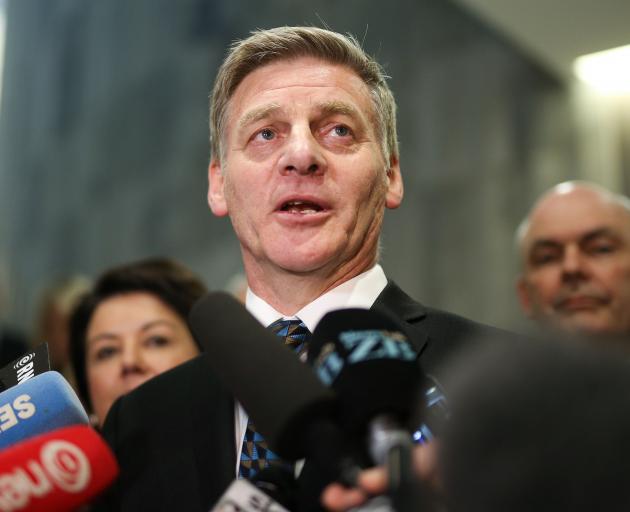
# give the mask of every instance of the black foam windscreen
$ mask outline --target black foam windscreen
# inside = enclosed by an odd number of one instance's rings
[[[302,364],[291,350],[280,341],[277,336],[267,330],[233,297],[224,292],[214,292],[205,296],[192,309],[189,316],[189,325],[195,338],[203,348],[206,362],[222,382],[243,406],[273,450],[285,459],[296,460],[305,456],[309,448],[305,444],[304,430],[314,421],[331,416],[335,404],[333,392],[322,385],[307,365]]]
[[[297,505],[298,485],[297,481],[294,476],[292,469],[282,465],[273,465],[265,468],[255,474],[250,480],[251,483],[289,511],[296,510]]]
[[[334,389],[340,403],[340,418],[348,432],[361,432],[376,414],[390,414],[404,424],[420,404],[419,393],[424,380],[417,359],[418,355],[410,344],[402,326],[394,318],[372,310],[360,309],[346,309],[331,312],[324,316],[315,330],[309,349],[309,361],[321,381]]]

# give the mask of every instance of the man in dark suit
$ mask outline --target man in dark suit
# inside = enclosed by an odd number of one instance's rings
[[[331,31],[308,27],[285,27],[257,32],[232,47],[218,73],[211,101],[212,159],[209,168],[209,206],[216,216],[229,216],[239,241],[248,284],[246,307],[265,327],[279,319],[299,319],[311,332],[324,314],[334,309],[357,307],[385,310],[405,322],[422,365],[431,373],[468,337],[486,331],[484,327],[453,315],[426,308],[413,300],[388,279],[378,262],[378,242],[385,208],[398,208],[403,196],[395,122],[395,102],[380,66],[360,48],[355,40]],[[208,510],[237,474],[243,440],[248,428],[247,414],[212,375],[202,356],[145,384],[113,406],[103,429],[121,464],[121,477],[108,502],[114,510]]]

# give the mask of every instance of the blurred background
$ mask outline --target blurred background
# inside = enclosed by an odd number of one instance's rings
[[[241,269],[238,245],[227,219],[214,219],[206,204],[208,149],[208,92],[228,44],[255,29],[288,24],[326,25],[339,32],[352,32],[385,67],[398,102],[402,169],[406,187],[403,208],[387,213],[383,238],[383,265],[389,276],[419,301],[505,328],[520,329],[525,325],[516,302],[513,285],[518,268],[513,249],[513,232],[537,195],[550,186],[566,179],[587,179],[628,194],[630,183],[630,109],[625,94],[603,92],[577,78],[572,67],[576,57],[630,43],[630,3],[625,0],[314,0],[229,0],[4,0],[0,2],[0,61],[2,92],[0,112],[0,310],[3,320],[31,333],[39,299],[48,287],[72,275],[92,277],[111,265],[157,254],[177,258],[202,275],[211,289],[222,289]]]

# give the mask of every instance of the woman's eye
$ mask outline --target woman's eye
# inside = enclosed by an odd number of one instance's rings
[[[115,355],[116,351],[116,347],[102,347],[97,350],[95,354],[95,358],[97,361],[101,361],[106,360],[110,358]]]
[[[152,336],[146,339],[146,344],[150,346],[159,347],[165,346],[169,344],[170,340],[167,338],[163,336]]]

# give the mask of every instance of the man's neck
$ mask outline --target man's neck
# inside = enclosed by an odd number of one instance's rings
[[[255,294],[279,312],[286,316],[291,316],[327,292],[373,267],[376,262],[370,261],[366,263],[342,266],[333,272],[318,271],[300,274],[284,271],[264,271],[258,266],[245,266],[249,287]]]

